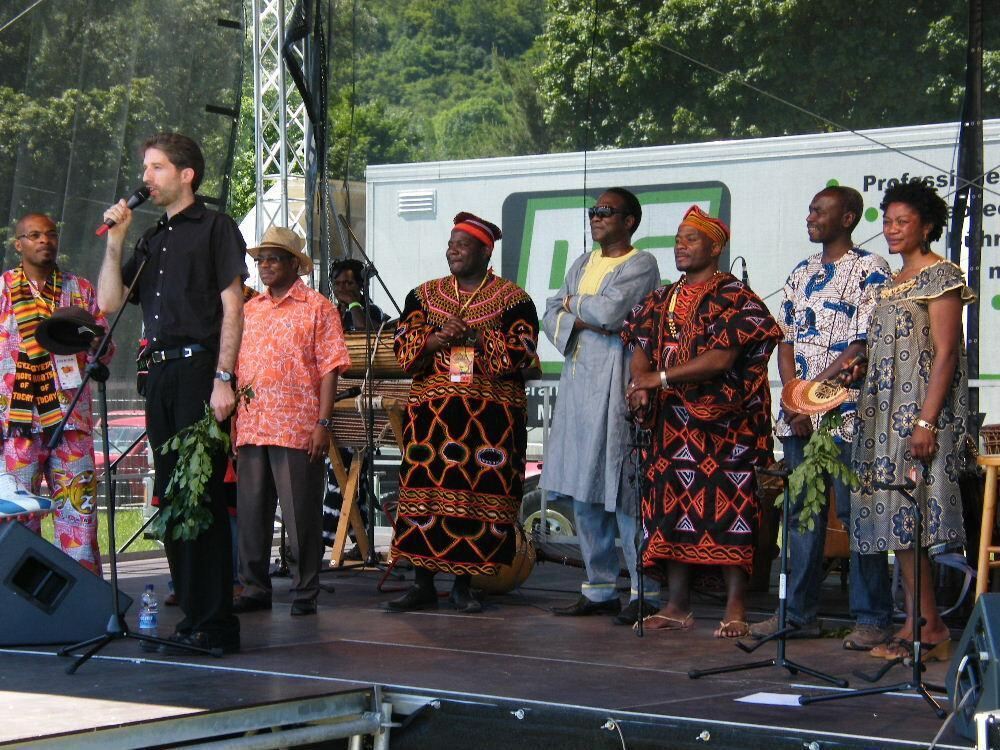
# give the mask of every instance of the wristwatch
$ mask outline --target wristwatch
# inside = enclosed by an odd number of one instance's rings
[[[333,418],[319,418],[316,423],[317,425],[325,428],[329,428],[333,426]]]
[[[230,383],[234,378],[233,373],[228,371],[222,370],[218,370],[215,374],[215,379],[219,380],[223,382]]]

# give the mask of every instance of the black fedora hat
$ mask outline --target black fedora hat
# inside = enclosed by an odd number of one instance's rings
[[[77,307],[62,307],[55,310],[51,316],[39,324],[36,333],[36,339],[43,348],[54,354],[60,355],[73,354],[85,351],[89,348],[94,338],[103,336],[104,328],[97,323],[93,315],[87,310]]]

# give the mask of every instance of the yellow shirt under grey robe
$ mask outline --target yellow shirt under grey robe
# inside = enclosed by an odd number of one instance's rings
[[[628,419],[624,395],[629,376],[629,360],[618,335],[628,311],[661,283],[656,259],[645,251],[633,250],[617,259],[603,258],[599,250],[579,256],[571,266],[558,293],[547,300],[542,329],[564,358],[552,426],[546,444],[540,486],[586,503],[601,504],[610,512],[619,507],[636,513],[636,485],[627,480]],[[576,319],[609,332],[605,334],[585,329],[573,330]],[[563,307],[563,299],[572,294],[568,312]],[[601,265],[587,269],[595,259]]]

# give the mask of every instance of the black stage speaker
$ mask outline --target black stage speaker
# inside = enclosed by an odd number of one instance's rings
[[[52,644],[72,644],[103,634],[106,630],[112,609],[110,584],[86,569],[56,547],[17,522],[0,524],[0,624],[0,647]],[[123,614],[133,602],[128,596],[120,593],[120,607]]]
[[[967,739],[976,740],[977,730],[974,717],[978,713],[1000,709],[1000,665],[996,662],[1000,655],[1000,594],[986,593],[980,596],[965,629],[948,670],[946,686],[953,710],[958,710],[954,720],[954,730]]]

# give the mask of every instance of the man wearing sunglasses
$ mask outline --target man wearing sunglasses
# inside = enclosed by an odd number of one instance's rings
[[[661,283],[655,257],[632,246],[631,239],[643,216],[637,196],[622,188],[612,188],[603,193],[588,213],[592,238],[601,248],[582,254],[570,268],[558,293],[547,300],[542,329],[565,358],[551,431],[548,438],[540,486],[554,497],[571,498],[587,577],[580,596],[573,604],[552,610],[559,616],[614,615],[616,624],[633,624],[639,615],[638,578],[636,571],[638,500],[638,485],[629,475],[628,449],[629,425],[623,396],[629,377],[629,359],[618,334],[630,309]],[[615,540],[619,534],[631,580],[630,604],[622,611],[616,588],[620,566]],[[659,584],[646,581],[644,615],[658,611]]]
[[[68,555],[93,572],[101,574],[98,540],[98,515],[96,511],[96,477],[94,468],[93,411],[89,389],[83,393],[54,450],[46,448],[52,433],[63,418],[82,381],[82,373],[87,363],[87,354],[53,355],[35,339],[38,325],[60,307],[79,307],[90,312],[101,326],[108,326],[98,307],[95,290],[89,281],[61,270],[57,263],[59,235],[53,220],[41,213],[28,213],[16,223],[14,245],[21,262],[0,277],[0,413],[5,471],[14,476],[22,487],[38,495],[43,475],[55,500],[54,526],[56,543]],[[36,518],[25,522],[30,529],[40,533],[40,521]]]

